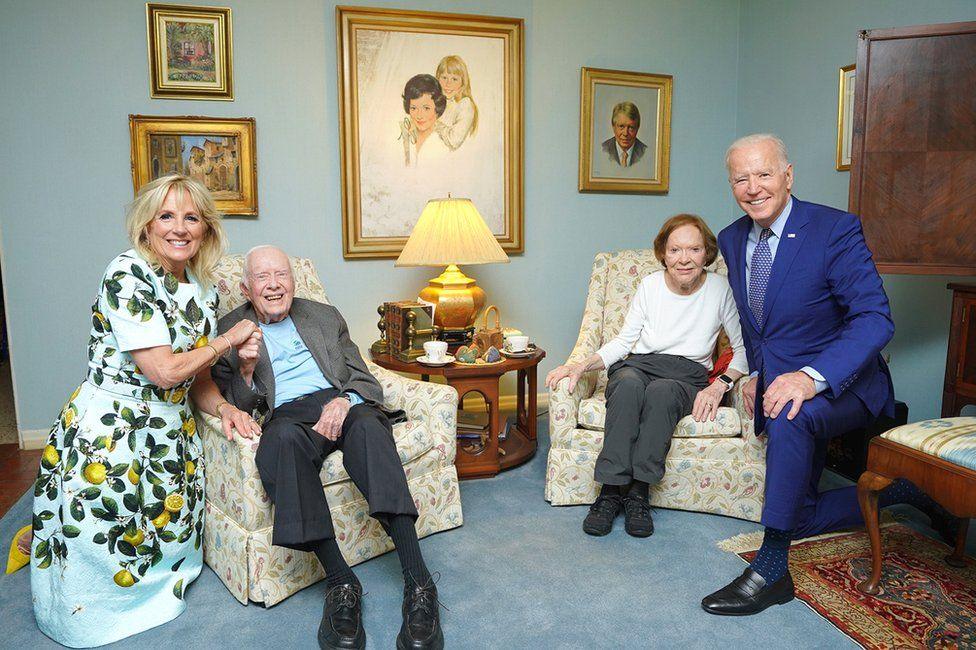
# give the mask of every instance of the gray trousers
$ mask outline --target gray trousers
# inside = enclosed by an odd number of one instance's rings
[[[636,354],[614,364],[608,370],[609,381],[606,391],[607,404],[603,448],[596,462],[594,477],[597,483],[623,486],[635,479],[654,485],[664,476],[664,462],[669,450],[674,429],[680,419],[691,413],[697,393],[708,385],[708,371],[700,364],[680,356],[660,354]]]

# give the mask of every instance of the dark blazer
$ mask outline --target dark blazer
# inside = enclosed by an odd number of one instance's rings
[[[367,404],[383,407],[383,388],[370,373],[358,349],[350,339],[346,323],[334,306],[295,297],[291,307],[290,314],[299,333],[326,379],[341,391],[355,391]],[[252,387],[246,386],[239,369],[240,361],[234,348],[212,368],[212,376],[226,399],[245,412],[257,411],[268,418],[274,410],[275,380],[267,348],[262,340],[259,360],[255,368]],[[248,302],[232,311],[218,321],[218,332],[224,333],[244,318],[258,322],[253,306]]]
[[[762,429],[761,393],[777,376],[809,366],[821,373],[829,385],[824,394],[829,400],[848,390],[855,394],[873,415],[893,413],[894,397],[889,371],[880,353],[894,333],[887,296],[865,240],[858,216],[828,207],[795,199],[779,242],[764,302],[764,326],[760,328],[749,307],[745,275],[745,253],[748,234],[754,222],[744,215],[719,233],[718,243],[729,270],[729,279],[738,309],[750,368],[759,372],[760,388],[757,392],[756,431]]]
[[[636,138],[631,148],[631,157],[628,163],[628,167],[637,164],[641,159],[645,153],[647,148],[645,143]],[[602,143],[602,149],[612,161],[620,165],[620,161],[615,143],[615,138],[610,138]]]

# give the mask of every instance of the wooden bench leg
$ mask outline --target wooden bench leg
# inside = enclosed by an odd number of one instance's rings
[[[864,471],[859,480],[857,490],[858,498],[870,540],[872,556],[872,568],[870,577],[858,585],[858,589],[864,593],[874,595],[880,592],[879,585],[882,569],[882,554],[880,534],[880,526],[878,510],[878,500],[879,492],[891,484],[893,480],[870,471]]]
[[[967,566],[965,558],[965,550],[967,537],[969,526],[969,518],[961,518],[959,521],[959,529],[957,535],[955,548],[953,553],[946,558],[946,562],[951,566],[958,568],[962,568]]]

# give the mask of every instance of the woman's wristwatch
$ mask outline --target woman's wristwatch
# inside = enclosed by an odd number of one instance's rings
[[[727,392],[733,388],[734,384],[734,380],[725,373],[719,375],[716,379],[722,383],[726,388],[725,392]]]

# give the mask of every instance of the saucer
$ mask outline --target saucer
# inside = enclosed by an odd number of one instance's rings
[[[423,365],[435,367],[443,366],[455,362],[455,357],[451,355],[446,355],[442,361],[435,362],[428,360],[427,354],[417,358],[416,361]]]
[[[534,355],[537,351],[537,347],[533,344],[530,343],[526,349],[521,351],[509,351],[503,348],[498,351],[505,356],[511,358],[525,358]]]

